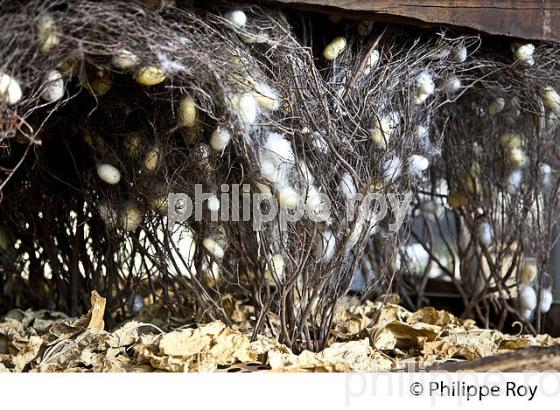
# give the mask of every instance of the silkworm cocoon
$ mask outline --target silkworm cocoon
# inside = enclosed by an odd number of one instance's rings
[[[415,90],[415,94],[414,103],[418,105],[423,103],[427,98],[435,92],[435,85],[431,74],[427,71],[423,71],[416,80]]]
[[[253,95],[258,106],[264,109],[271,111],[278,109],[281,105],[281,101],[278,96],[275,90],[266,84],[263,84],[254,82],[253,85],[254,90]]]
[[[190,96],[186,96],[181,99],[179,106],[179,124],[184,127],[192,127],[196,124],[197,116],[197,111],[194,99]]]
[[[543,186],[546,188],[550,188],[551,187],[553,183],[552,168],[551,166],[545,163],[541,163],[539,166],[539,172],[542,179]]]
[[[520,311],[521,316],[524,320],[528,321],[532,320],[533,316],[533,312],[534,313],[532,309],[521,309],[521,313]]]
[[[284,138],[284,136],[278,133],[273,132],[269,132],[266,136],[265,142],[263,148],[264,155],[276,165],[283,163],[292,163],[296,160],[292,149],[290,141]]]
[[[514,54],[515,58],[521,61],[528,66],[532,66],[535,62],[533,57],[535,49],[535,45],[529,43],[518,46],[514,50]]]
[[[125,49],[124,49],[117,52],[112,58],[112,64],[116,67],[125,70],[131,69],[136,67],[140,62],[140,58],[135,54]]]
[[[232,138],[231,134],[228,129],[223,127],[219,126],[214,131],[211,136],[210,142],[210,146],[215,150],[219,151],[223,151],[227,146]]]
[[[316,247],[316,256],[323,262],[327,263],[332,260],[335,254],[336,250],[336,239],[334,234],[329,230],[328,230],[321,233],[321,236],[318,241]]]
[[[271,189],[268,185],[261,183],[257,182],[256,185],[257,188],[261,193],[266,194],[272,195],[272,193]]]
[[[443,85],[443,89],[446,93],[451,94],[455,93],[461,89],[461,83],[460,79],[455,76],[447,79],[446,80]]]
[[[154,147],[147,152],[145,157],[144,160],[144,165],[147,171],[154,171],[157,167],[158,166],[160,153],[158,148]]]
[[[412,173],[416,175],[417,176],[422,176],[423,172],[429,167],[429,161],[426,157],[419,155],[412,155],[410,158],[410,165]]]
[[[526,285],[521,285],[519,288],[519,304],[522,309],[527,309],[533,311],[537,304],[537,296],[535,291],[533,287]]]
[[[149,199],[149,203],[150,207],[158,212],[163,215],[167,214],[168,210],[168,203],[167,194],[161,194],[154,197],[150,198]]]
[[[363,20],[358,23],[357,28],[358,35],[364,37],[368,36],[371,32],[372,31],[374,22],[372,21],[367,21]]]
[[[468,204],[469,200],[467,195],[463,192],[451,192],[448,197],[448,203],[451,208],[457,209]]]
[[[135,203],[128,203],[123,210],[121,217],[122,229],[128,232],[135,231],[140,224],[143,218],[143,214],[140,210]]]
[[[320,152],[324,154],[328,154],[330,150],[328,143],[325,138],[322,134],[316,131],[315,131],[311,133],[311,143],[314,148],[320,151]]]
[[[324,58],[330,61],[334,60],[340,55],[347,45],[347,40],[343,37],[337,37],[330,42],[325,48],[323,53]]]
[[[496,97],[498,98],[493,99],[491,103],[489,104],[488,111],[491,116],[493,116],[497,114],[503,110],[505,106],[505,99],[501,97]]]
[[[162,83],[166,78],[166,73],[162,68],[154,66],[145,66],[138,71],[136,75],[136,81],[140,84],[144,86],[153,86]]]
[[[105,224],[105,225],[114,227],[118,220],[118,214],[115,209],[105,202],[101,202],[98,206],[98,213],[100,217]]]
[[[510,150],[509,156],[509,160],[511,164],[515,167],[520,168],[522,168],[526,165],[527,161],[527,157],[524,151],[520,148],[514,148]]]
[[[519,170],[514,170],[508,177],[506,185],[506,190],[507,188],[508,193],[513,194],[517,193],[520,187],[523,180],[523,171]]]
[[[124,147],[128,156],[133,158],[139,156],[141,152],[143,147],[143,143],[142,138],[140,134],[136,132],[128,134],[124,137]]]
[[[20,86],[16,79],[4,73],[0,72],[0,102],[10,105],[16,104],[22,97],[22,91]]]
[[[50,70],[47,74],[45,78],[45,87],[41,95],[43,99],[49,102],[53,102],[58,100],[62,98],[64,94],[64,82],[61,73],[57,70]]]
[[[203,247],[212,255],[216,258],[219,259],[223,258],[225,253],[223,248],[214,240],[208,237],[203,240]]]
[[[235,94],[230,97],[230,104],[233,111],[238,117],[241,121],[247,125],[251,125],[255,123],[257,116],[258,112],[257,107],[257,103],[252,93],[243,93],[241,94]]]
[[[552,112],[558,116],[560,116],[560,96],[554,88],[550,86],[547,86],[542,89],[541,93],[543,101],[546,107],[552,111]]]
[[[224,14],[224,18],[236,26],[241,28],[245,27],[247,21],[247,17],[245,13],[241,10],[232,10],[230,11],[229,11]]]
[[[98,96],[102,96],[106,94],[110,90],[112,86],[112,81],[110,76],[108,72],[104,71],[92,78],[91,81],[88,77],[88,82],[86,86],[93,95]]]
[[[481,243],[487,246],[489,246],[493,241],[493,230],[491,224],[487,222],[484,222],[479,225],[478,230],[478,237]]]
[[[503,134],[500,140],[501,145],[505,148],[514,149],[520,148],[522,145],[523,141],[522,137],[518,134],[512,133],[505,133],[507,134]]]
[[[281,208],[288,209],[295,209],[298,205],[300,201],[300,196],[293,188],[288,186],[283,186],[278,191],[278,201]]]
[[[60,37],[58,33],[58,28],[56,22],[52,16],[48,15],[44,15],[39,18],[36,28],[38,40],[40,51],[44,53],[48,53],[55,47],[60,43]]]
[[[549,289],[542,289],[541,294],[540,305],[540,309],[541,313],[546,313],[550,310],[553,300],[553,295],[551,289],[547,288]]]
[[[521,283],[526,285],[532,283],[537,276],[538,270],[537,272],[537,267],[535,263],[526,263],[523,267],[520,274],[520,281]]]
[[[354,198],[357,193],[357,189],[355,184],[353,178],[349,172],[345,172],[342,176],[338,186],[338,190],[342,195],[345,199],[349,200]]]
[[[299,170],[303,177],[304,183],[305,181],[305,186],[311,186],[314,182],[314,177],[308,167],[305,161],[301,160],[298,162],[298,166]]]
[[[97,173],[100,178],[105,182],[112,185],[116,184],[120,181],[121,177],[120,171],[115,167],[109,164],[99,164],[97,167]]]
[[[285,260],[283,256],[280,254],[275,254],[270,258],[269,267],[268,265],[269,272],[279,279],[282,279],[284,275],[285,264]]]
[[[211,211],[218,211],[220,208],[220,202],[216,195],[214,194],[212,194],[212,196],[208,198],[207,205],[208,209]]]
[[[368,55],[366,63],[363,68],[361,73],[357,73],[360,75],[366,76],[370,74],[372,70],[376,67],[379,61],[380,55],[379,50],[375,49]]]
[[[402,164],[400,159],[397,155],[386,161],[383,166],[385,183],[393,181],[399,177],[402,171]]]
[[[400,114],[396,111],[384,115],[378,119],[376,118],[374,121],[373,127],[371,131],[371,138],[375,145],[381,148],[385,149],[394,131],[398,126],[400,122]]]
[[[468,53],[467,47],[463,46],[460,47],[453,50],[453,60],[458,63],[462,63],[466,61]]]
[[[445,47],[438,50],[431,54],[430,58],[433,60],[443,60],[447,58],[448,58],[451,53],[451,51],[449,48]]]

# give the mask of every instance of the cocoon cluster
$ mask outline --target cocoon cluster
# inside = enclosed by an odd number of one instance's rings
[[[20,86],[16,79],[4,73],[0,72],[0,101],[8,105],[12,105],[17,103],[21,99],[22,95],[22,91]]]
[[[212,255],[216,258],[219,259],[223,258],[225,253],[223,248],[213,239],[209,237],[208,237],[203,240],[203,247]]]
[[[117,52],[112,58],[112,64],[116,67],[125,70],[131,69],[136,67],[140,62],[140,58],[133,53],[125,49],[124,49]]]
[[[221,126],[219,126],[214,131],[211,136],[210,145],[213,149],[219,151],[223,151],[227,146],[232,138],[231,134],[228,129]]]
[[[371,138],[375,145],[379,147],[384,149],[386,148],[391,137],[395,130],[398,126],[400,122],[400,114],[395,111],[384,115],[378,119],[376,118],[374,121],[373,127],[371,131]]]
[[[337,58],[342,52],[346,48],[347,42],[344,37],[337,37],[331,41],[325,48],[323,52],[324,59],[331,61]]]
[[[515,58],[521,61],[527,66],[531,66],[535,63],[534,56],[535,47],[532,43],[527,43],[522,45],[514,46],[514,54]]]
[[[48,53],[55,47],[60,43],[60,37],[58,33],[58,28],[56,22],[52,16],[45,14],[39,18],[36,28],[37,30],[37,34],[40,51],[44,53]]]
[[[109,164],[99,164],[97,167],[97,173],[100,178],[105,182],[112,185],[117,184],[121,178],[121,174],[119,170],[115,167]]]
[[[234,25],[241,28],[245,27],[247,21],[247,17],[245,13],[241,10],[235,9],[237,10],[232,10],[225,13],[224,16],[225,19]]]
[[[431,73],[427,71],[423,71],[416,80],[414,103],[418,105],[424,103],[429,96],[435,92],[435,85]]]
[[[62,98],[64,94],[64,82],[61,73],[57,70],[50,70],[47,74],[45,78],[45,86],[41,96],[45,101],[52,102],[56,101]]]

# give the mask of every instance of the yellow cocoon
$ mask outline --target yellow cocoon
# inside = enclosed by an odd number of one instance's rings
[[[179,106],[179,122],[181,126],[186,127],[193,127],[196,123],[197,115],[197,111],[194,99],[190,96],[186,96],[181,99]]]
[[[166,78],[166,74],[164,70],[158,67],[152,66],[145,66],[140,69],[136,75],[136,81],[140,84],[144,86],[151,86],[159,84],[163,82]]]
[[[145,168],[149,171],[154,171],[157,167],[159,160],[159,150],[156,146],[147,152],[147,153],[144,160],[144,164]]]
[[[116,211],[110,205],[105,202],[101,202],[98,206],[98,212],[100,217],[105,224],[105,225],[114,227],[118,219],[118,215]]]
[[[330,42],[325,48],[323,53],[324,58],[330,61],[334,60],[340,55],[347,45],[347,40],[343,37],[337,37]]]
[[[112,85],[112,81],[110,76],[108,72],[104,71],[102,73],[98,74],[92,79],[87,79],[88,83],[85,85],[92,94],[99,97],[104,95],[111,89]]]
[[[560,116],[560,96],[554,88],[550,86],[545,86],[542,91],[542,96],[545,106],[558,116]]]
[[[210,238],[205,238],[203,241],[203,245],[206,250],[216,258],[219,259],[223,258],[224,254],[225,254],[224,250],[217,242]]]
[[[135,157],[139,156],[142,150],[143,143],[141,135],[135,132],[129,134],[125,136],[124,142],[124,146],[126,150],[126,154],[130,157]]]
[[[527,264],[526,263],[522,269],[520,276],[520,282],[523,284],[528,284],[532,282],[536,278],[537,274],[537,268],[535,264],[531,263]]]
[[[453,192],[449,194],[448,198],[448,202],[449,206],[455,209],[459,208],[468,204],[469,200],[468,201],[468,197],[465,193],[461,192]]]
[[[512,148],[509,155],[509,160],[514,167],[520,168],[524,167],[526,165],[527,159],[525,152],[520,148]]]
[[[0,72],[0,102],[10,105],[16,104],[22,97],[22,91],[20,86],[18,82],[14,78],[9,75]]]
[[[503,147],[506,148],[512,149],[521,147],[523,141],[520,135],[513,133],[506,133],[501,137],[500,141]]]
[[[48,53],[56,46],[60,43],[60,38],[58,34],[58,30],[56,22],[52,16],[48,15],[44,15],[39,18],[36,26],[38,42],[39,42],[40,51],[44,53]]]
[[[282,279],[284,275],[285,261],[284,257],[280,254],[275,254],[270,258],[270,262],[268,265],[267,273],[272,276],[278,279]]]
[[[397,127],[400,120],[400,115],[396,112],[394,112],[383,116],[379,119],[375,119],[371,133],[371,138],[375,145],[381,148],[385,149],[395,128]]]
[[[122,227],[125,231],[130,232],[135,230],[140,224],[143,218],[143,214],[137,206],[136,204],[132,203],[128,203],[123,210],[121,217],[121,221]]]
[[[159,212],[160,214],[165,215],[168,211],[168,203],[167,194],[160,194],[160,195],[153,197],[149,199],[149,204],[151,208]]]

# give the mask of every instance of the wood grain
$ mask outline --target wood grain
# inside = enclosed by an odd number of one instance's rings
[[[407,0],[400,1],[390,0],[270,0],[274,3],[296,7],[329,12],[336,12],[360,18],[375,17],[382,19],[390,19],[399,18],[436,25],[445,25],[465,27],[491,34],[509,36],[535,40],[546,40],[560,42],[560,0]]]

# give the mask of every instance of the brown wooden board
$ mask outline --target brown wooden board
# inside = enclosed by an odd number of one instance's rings
[[[327,12],[337,12],[364,19],[368,18],[368,13],[372,13],[369,18],[376,16],[383,20],[393,20],[398,18],[437,25],[445,25],[466,27],[490,34],[503,35],[528,39],[560,42],[560,0],[414,0],[403,1],[385,0],[270,0],[274,3]]]

